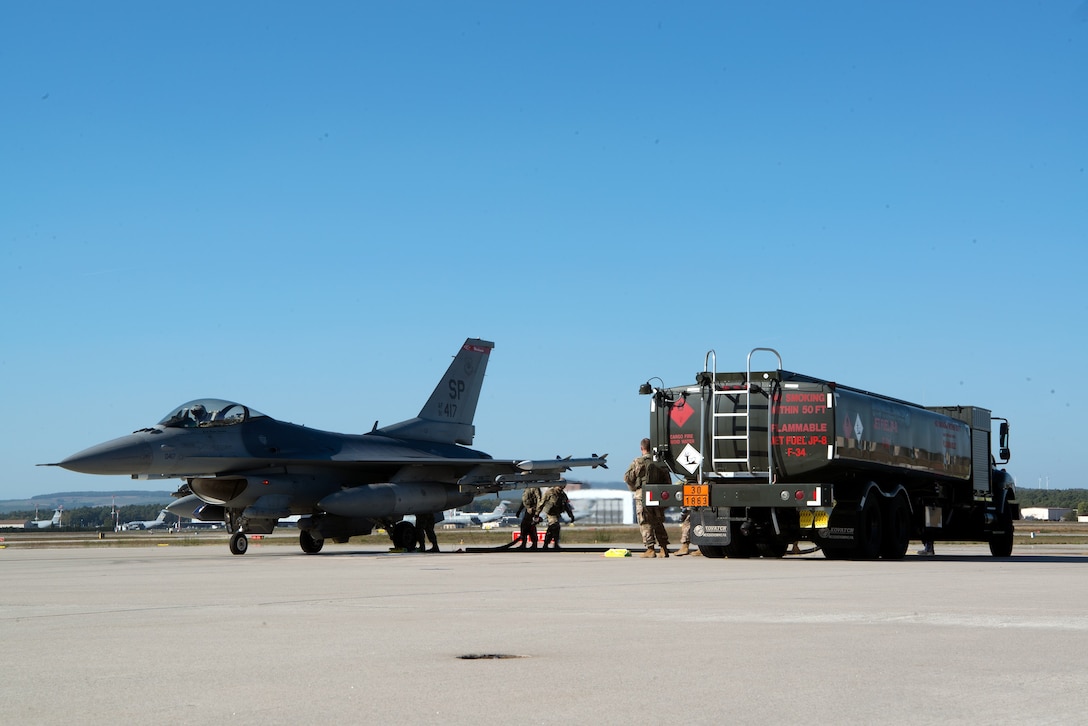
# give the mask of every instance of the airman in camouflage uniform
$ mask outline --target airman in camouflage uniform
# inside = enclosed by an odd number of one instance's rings
[[[543,549],[547,549],[549,544],[554,542],[553,549],[559,549],[561,523],[560,516],[565,512],[573,523],[574,519],[573,511],[565,491],[565,484],[560,484],[550,488],[544,493],[541,505],[541,511],[546,515],[548,524],[545,534]]]
[[[624,476],[624,481],[632,492],[635,500],[637,517],[646,550],[639,557],[646,558],[669,558],[668,536],[664,523],[664,510],[660,507],[646,507],[642,488],[649,483],[661,483],[650,479],[664,478],[667,482],[669,474],[661,471],[662,467],[653,460],[650,454],[650,439],[644,438],[641,442],[641,455],[633,460]],[[652,467],[659,470],[653,472]]]
[[[525,513],[520,522],[519,549],[536,549],[538,545],[538,540],[537,524],[540,520],[542,494],[539,487],[528,487],[523,490],[522,503],[515,515],[521,515],[523,509]]]

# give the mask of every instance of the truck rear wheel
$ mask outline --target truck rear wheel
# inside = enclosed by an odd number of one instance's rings
[[[729,558],[745,558],[758,557],[759,553],[752,537],[747,533],[747,529],[742,522],[731,521],[729,524],[730,530],[730,544],[723,546],[724,555]]]
[[[881,553],[881,548],[883,541],[883,525],[880,506],[875,495],[871,493],[865,498],[865,502],[858,513],[855,531],[855,548],[856,556],[860,559],[876,559]]]
[[[715,559],[725,558],[726,554],[725,547],[721,546],[707,545],[698,545],[701,554],[705,557]]]
[[[886,501],[886,512],[884,532],[884,538],[881,548],[881,556],[886,559],[903,559],[909,547],[911,528],[909,505],[904,497],[900,495]]]
[[[789,544],[779,539],[773,539],[768,542],[762,542],[757,545],[757,549],[760,556],[767,558],[783,558],[789,548]]]
[[[853,551],[851,548],[839,547],[832,547],[820,546],[826,560],[842,560],[849,559]]]

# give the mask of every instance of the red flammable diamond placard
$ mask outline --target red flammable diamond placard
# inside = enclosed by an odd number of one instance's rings
[[[681,398],[673,404],[670,411],[670,418],[676,426],[682,428],[694,413],[691,406],[689,406],[684,398]]]

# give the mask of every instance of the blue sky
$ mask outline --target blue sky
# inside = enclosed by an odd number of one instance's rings
[[[648,427],[648,402],[636,388],[653,375],[674,386],[689,383],[712,348],[720,370],[740,370],[753,346],[777,347],[787,368],[929,405],[978,404],[1012,420],[1013,472],[1021,486],[1088,487],[1079,462],[1083,436],[1088,201],[1088,8],[1084,2],[987,2],[444,3],[8,3],[0,13],[0,236],[0,384],[7,411],[0,424],[0,499],[59,491],[146,487],[145,483],[34,467],[154,422],[183,401],[208,395],[240,401],[274,417],[323,429],[358,433],[415,415],[464,337],[496,341],[477,415],[476,447],[502,459],[609,452],[613,468],[587,475],[589,481],[618,480]]]

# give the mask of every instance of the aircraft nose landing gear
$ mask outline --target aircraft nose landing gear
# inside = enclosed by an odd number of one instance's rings
[[[235,532],[231,537],[229,541],[230,552],[235,555],[244,555],[248,549],[248,539],[244,532]]]

